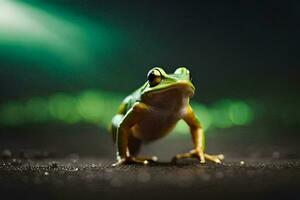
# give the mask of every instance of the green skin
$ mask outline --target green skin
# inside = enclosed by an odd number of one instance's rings
[[[146,164],[157,161],[157,157],[135,157],[139,150],[142,143],[152,141],[160,138],[168,134],[175,126],[180,119],[184,120],[190,128],[192,138],[194,145],[194,149],[186,153],[176,155],[172,161],[176,161],[180,159],[193,157],[198,159],[201,163],[205,163],[207,159],[216,163],[220,163],[224,158],[223,154],[215,155],[211,155],[204,153],[205,147],[205,139],[202,127],[200,122],[189,103],[189,99],[194,95],[195,88],[191,81],[191,76],[189,70],[184,67],[181,67],[175,70],[174,74],[167,74],[162,68],[156,67],[148,72],[154,74],[156,78],[148,80],[145,84],[130,95],[126,97],[120,106],[118,113],[112,118],[111,130],[113,138],[116,144],[116,157],[117,161],[113,166],[124,164]]]

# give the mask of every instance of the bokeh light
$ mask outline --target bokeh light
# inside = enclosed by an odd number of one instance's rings
[[[243,125],[247,124],[252,121],[253,117],[253,114],[251,108],[246,103],[242,102],[233,102],[229,107],[229,112],[228,110],[229,117],[233,124],[238,125]]]
[[[116,112],[120,103],[125,95],[99,90],[86,90],[76,94],[56,93],[47,98],[43,97],[33,97],[24,102],[10,102],[2,105],[0,110],[1,124],[9,126],[17,126],[23,124],[58,122],[67,124],[84,123],[92,124],[106,128],[110,123],[113,116]],[[203,126],[204,130],[208,130],[214,128],[229,128],[235,126],[242,126],[251,123],[254,119],[254,109],[244,101],[224,99],[217,102],[209,106],[192,101],[191,104]],[[187,134],[189,128],[183,120],[180,120],[175,129],[175,132],[179,134]]]
[[[232,126],[233,124],[233,123],[229,116],[229,108],[232,104],[233,103],[232,100],[231,100],[225,99],[227,100],[222,100],[214,104],[212,110],[213,126],[220,128],[228,128]]]
[[[49,110],[52,117],[57,120],[68,123],[74,123],[79,121],[80,119],[79,113],[76,106],[77,104],[77,99],[70,95],[68,95],[61,93],[60,93],[53,95],[49,100]]]
[[[48,104],[47,100],[41,97],[32,97],[25,103],[24,108],[25,121],[31,123],[31,122],[38,123],[43,123],[49,121],[50,114],[49,111]]]
[[[1,107],[0,112],[0,119],[2,124],[9,126],[13,126],[20,125],[24,123],[24,109],[20,102],[9,102]]]
[[[91,91],[85,91],[87,92],[83,92],[79,97],[79,99],[78,108],[80,113],[86,121],[91,123],[95,123],[97,124],[101,122],[103,114],[105,114],[105,112],[107,112],[105,104],[105,101],[99,93]]]

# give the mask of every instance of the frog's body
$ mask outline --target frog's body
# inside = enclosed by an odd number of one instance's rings
[[[191,74],[186,68],[182,67],[176,70],[174,74],[166,74],[162,68],[153,68],[148,74],[148,81],[140,88],[126,98],[121,105],[118,113],[112,120],[112,129],[113,138],[116,142],[117,150],[117,163],[114,165],[133,163],[147,163],[150,161],[155,161],[157,157],[147,158],[135,158],[131,155],[136,155],[142,143],[155,140],[164,136],[172,130],[180,119],[184,119],[190,127],[195,145],[195,149],[188,153],[177,155],[174,160],[187,157],[198,157],[204,164],[205,158],[220,163],[223,158],[223,155],[212,156],[204,153],[204,137],[200,122],[194,113],[189,103],[190,96],[193,96],[195,88],[191,82]]]
[[[140,122],[133,126],[132,131],[133,135],[138,138],[144,141],[154,140],[166,135],[176,125],[177,121],[181,119],[186,112],[187,104],[188,106],[189,95],[191,95],[191,91],[187,92],[186,90],[182,90],[182,88],[173,88],[173,89],[165,91],[161,93],[157,94],[153,94],[150,101],[147,97],[140,100],[150,107],[149,112]]]

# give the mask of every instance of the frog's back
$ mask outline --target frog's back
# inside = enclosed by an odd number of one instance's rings
[[[140,100],[140,93],[142,89],[143,88],[140,88],[136,90],[131,94],[124,98],[124,100],[122,102],[120,108],[119,106],[118,114],[120,114],[125,115],[128,111],[129,110],[131,109],[136,102]]]

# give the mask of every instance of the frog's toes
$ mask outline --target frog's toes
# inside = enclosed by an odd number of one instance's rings
[[[129,165],[133,164],[146,165],[152,163],[154,163],[158,161],[158,158],[155,156],[151,156],[153,157],[129,157],[118,160],[116,163],[112,164],[113,168],[114,167],[121,165]]]
[[[223,159],[225,158],[223,154],[214,155],[204,154],[205,159],[206,159],[213,162],[221,164]]]
[[[115,167],[116,167],[120,165],[125,164],[125,160],[121,159],[119,160],[110,166]]]
[[[217,156],[220,160],[224,160],[225,158],[226,157],[222,154],[218,154]]]
[[[144,162],[144,164],[154,163],[158,161],[158,157],[154,156],[150,156],[152,157],[138,157],[133,159],[140,162]]]
[[[179,160],[182,159],[191,158],[195,157],[195,154],[190,152],[186,153],[184,153],[178,154],[174,156],[171,162],[175,163]]]

